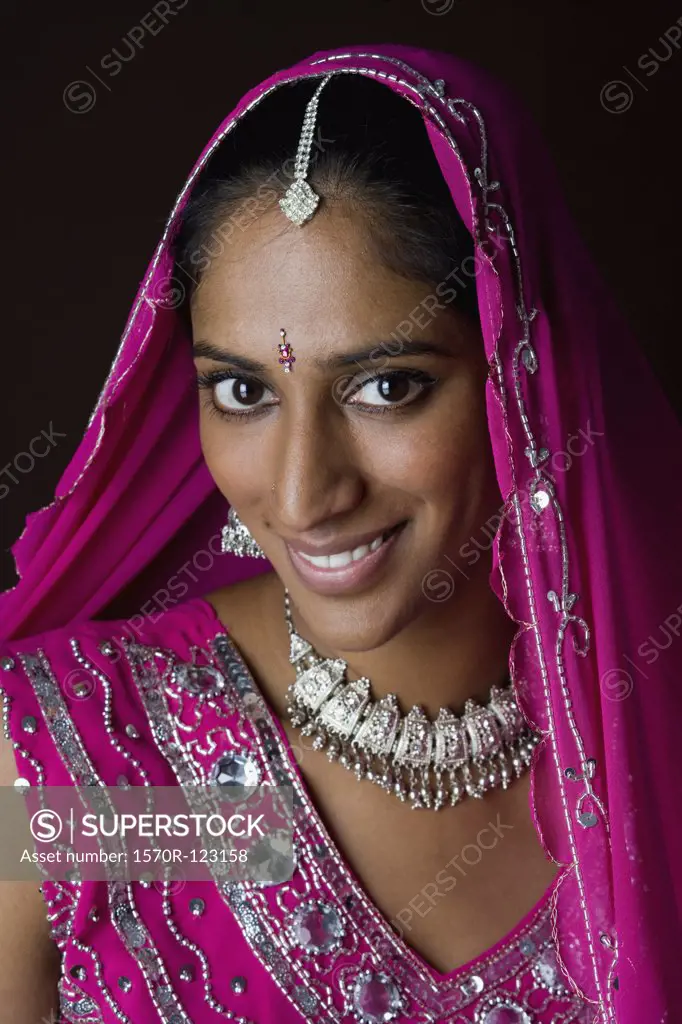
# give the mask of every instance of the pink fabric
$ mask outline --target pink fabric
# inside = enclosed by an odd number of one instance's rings
[[[398,1021],[411,1024],[428,1020],[506,1024],[522,1022],[513,1006],[532,1010],[532,1024],[590,1024],[594,1011],[564,985],[552,942],[550,893],[530,910],[508,935],[471,963],[444,974],[429,966],[382,918],[345,862],[311,803],[285,731],[266,705],[236,651],[228,660],[216,655],[213,641],[225,633],[210,604],[195,598],[164,614],[156,625],[146,620],[128,652],[129,626],[125,620],[83,623],[10,643],[1,652],[14,660],[14,668],[0,672],[0,680],[11,701],[8,719],[20,772],[33,785],[118,785],[123,774],[131,785],[167,786],[207,781],[214,762],[230,750],[254,757],[265,781],[288,782],[299,796],[296,824],[297,865],[290,881],[251,889],[245,895],[247,914],[234,905],[234,897],[210,881],[181,879],[176,865],[172,881],[113,885],[104,881],[42,882],[50,911],[52,935],[61,950],[60,1023],[137,1024],[158,1020],[171,1024],[215,1024],[233,1015],[240,1024],[294,1024],[303,1018],[316,1024],[356,1020],[348,1014],[360,971],[373,966],[397,981],[406,1003]],[[309,956],[290,940],[293,911],[308,900],[322,901],[343,923],[347,933],[340,949]],[[204,687],[215,679],[194,676],[202,694],[188,693],[181,682],[189,666],[217,666],[227,684],[218,700],[209,700]],[[134,908],[133,942],[124,922],[130,906]],[[40,650],[47,680],[29,660]],[[40,723],[32,734],[21,727],[26,715]],[[178,773],[177,762],[191,766],[191,779]],[[205,901],[200,914],[192,913],[192,900]],[[243,979],[244,991],[234,991],[234,979]],[[568,925],[575,941],[578,921]],[[79,739],[69,747],[66,733]],[[87,763],[77,753],[81,742]],[[169,719],[158,705],[167,705]]]
[[[31,517],[15,551],[21,582],[1,603],[3,636],[21,637],[105,613],[114,600],[138,631],[161,605],[198,595],[261,567],[213,555],[226,508],[200,458],[189,346],[173,309],[182,278],[174,279],[167,248],[168,233],[198,171],[236,117],[272,86],[298,77],[351,68],[378,76],[422,105],[434,149],[458,207],[478,243],[477,288],[486,349],[491,365],[487,407],[497,473],[505,504],[495,550],[493,585],[520,626],[513,652],[513,675],[529,715],[547,734],[534,771],[534,805],[539,831],[549,852],[567,868],[558,894],[556,926],[561,956],[575,984],[593,1001],[598,1022],[670,1024],[682,1018],[682,989],[677,978],[682,916],[682,830],[674,771],[680,707],[679,686],[682,580],[676,529],[682,511],[682,453],[680,428],[569,220],[553,168],[533,126],[500,84],[453,56],[388,44],[314,55],[249,91],[209,142],[181,195],[140,289],[118,354],[85,437],[59,487],[54,504]],[[495,252],[487,241],[488,227],[513,233],[513,240]],[[544,510],[536,513],[528,497],[535,488],[546,495]],[[578,914],[580,941],[565,927]],[[605,188],[604,218],[613,216]]]

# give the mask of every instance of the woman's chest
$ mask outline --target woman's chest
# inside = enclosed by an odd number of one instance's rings
[[[542,899],[557,874],[557,866],[544,855],[530,818],[527,783],[522,779],[516,792],[497,793],[488,798],[435,812],[427,809],[414,810],[393,795],[356,778],[336,764],[331,764],[317,751],[296,745],[297,735],[289,725],[284,728],[296,752],[301,774],[330,835],[349,869],[387,922],[415,952],[440,973],[448,973],[474,959],[509,933]]]
[[[157,1018],[169,1024],[210,1024],[225,1019],[262,1024],[308,1020],[314,1022],[378,1022],[524,1024],[554,1019],[546,1013],[562,1012],[564,1022],[580,1020],[582,1005],[564,989],[552,945],[548,907],[543,905],[484,957],[444,976],[419,957],[347,863],[298,774],[283,736],[244,669],[227,646],[216,646],[211,664],[183,660],[140,649],[131,663],[134,684],[125,707],[111,688],[99,709],[99,693],[93,694],[81,714],[72,714],[43,667],[35,690],[47,710],[54,742],[72,780],[114,786],[122,769],[134,784],[198,781],[227,789],[249,778],[293,791],[289,872],[277,881],[260,878],[197,880],[185,873],[136,881],[74,883],[49,889],[50,910],[64,956],[61,992],[66,1020],[125,1024]],[[400,871],[399,845],[387,824],[365,806],[354,839],[351,816],[347,814],[343,849],[360,858],[362,841],[369,844],[372,823],[386,845],[367,848],[372,890],[380,891],[382,860],[388,881]],[[430,857],[421,871],[418,847],[410,845],[408,890],[433,872],[439,858]],[[391,889],[386,898],[404,899],[405,888]],[[80,659],[81,671],[92,672],[86,659]],[[421,903],[413,901],[415,916],[421,918]],[[45,744],[35,752],[45,758]]]

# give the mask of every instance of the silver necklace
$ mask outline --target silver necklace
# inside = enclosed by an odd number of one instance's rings
[[[417,704],[405,716],[399,707],[397,695],[391,693],[376,701],[371,695],[371,681],[365,677],[352,681],[347,680],[347,663],[342,659],[323,659],[294,629],[289,594],[285,589],[285,613],[290,639],[289,659],[297,675],[287,692],[287,715],[292,725],[313,738],[313,749],[327,748],[327,756],[355,773],[357,778],[370,780],[417,808],[439,809],[447,804],[454,806],[466,796],[481,798],[490,788],[505,788],[528,769],[539,735],[531,731],[517,703],[511,684],[492,688],[487,706],[468,699],[461,717],[445,706],[433,722]]]

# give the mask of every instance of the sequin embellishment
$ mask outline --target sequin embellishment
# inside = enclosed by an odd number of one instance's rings
[[[396,1019],[405,1010],[405,1005],[398,988],[393,979],[385,973],[368,970],[360,973],[353,987],[352,996],[352,1006],[356,1019],[364,1024],[380,1024]]]
[[[313,953],[327,953],[339,947],[345,932],[340,916],[334,907],[322,901],[310,900],[301,904],[294,912],[288,924],[289,933],[293,944]]]
[[[508,999],[506,995],[500,995],[486,1001],[483,1007],[476,1014],[476,1024],[533,1024],[531,1017],[516,1003]]]
[[[230,750],[219,758],[214,764],[211,771],[211,780],[222,788],[224,796],[231,801],[240,801],[248,795],[248,789],[258,786],[261,779],[261,771],[258,762],[251,754]]]

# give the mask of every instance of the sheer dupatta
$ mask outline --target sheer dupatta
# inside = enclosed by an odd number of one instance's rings
[[[276,74],[246,94],[205,148],[178,199],[131,311],[119,351],[83,439],[50,506],[31,516],[14,550],[21,582],[1,598],[2,637],[22,636],[107,613],[114,602],[134,619],[165,601],[194,596],[263,568],[219,554],[219,531],[227,511],[201,459],[189,342],[177,311],[188,280],[172,262],[168,241],[195,179],[216,147],[269,91],[288,81],[310,76],[311,95],[318,77],[333,72],[371,75],[419,106],[452,197],[476,242],[474,273],[489,366],[488,415],[502,504],[491,583],[519,627],[512,653],[512,674],[525,710],[546,736],[533,769],[533,811],[544,846],[565,869],[554,910],[560,957],[574,985],[594,1004],[596,1021],[624,1024],[682,1021],[682,989],[676,977],[682,926],[682,834],[673,759],[682,701],[678,695],[682,590],[677,524],[682,515],[682,452],[680,428],[570,223],[550,160],[533,125],[502,88],[479,70],[449,55],[387,44],[320,53]]]

